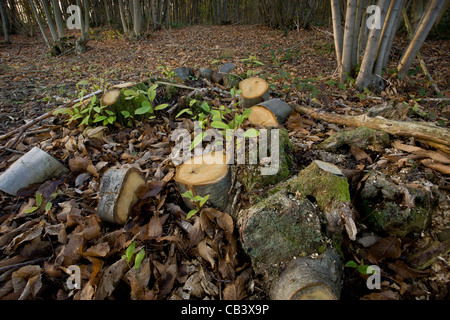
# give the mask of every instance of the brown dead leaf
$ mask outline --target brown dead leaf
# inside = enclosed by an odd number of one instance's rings
[[[422,277],[429,275],[429,271],[422,271],[408,267],[404,262],[400,260],[396,260],[395,263],[388,263],[388,267],[392,270],[399,276],[403,279],[414,279]]]
[[[128,268],[129,268],[126,259],[121,259],[111,265],[105,270],[97,288],[95,296],[95,300],[103,300],[107,297],[111,296],[120,280],[123,276]]]
[[[374,263],[378,263],[388,258],[392,258],[396,259],[401,256],[401,242],[399,238],[393,237],[388,237],[386,238],[380,239],[377,243],[370,247],[368,252],[369,256],[369,260],[370,260]]]
[[[30,241],[38,237],[42,234],[43,228],[41,224],[38,224],[32,228],[17,236],[16,236],[4,250],[4,253],[8,254],[8,255],[14,252],[21,244],[25,242]]]
[[[229,284],[227,284],[223,292],[223,299],[226,300],[240,300],[244,299],[247,295],[246,288],[246,284],[251,274],[251,269],[249,268],[245,270],[236,278],[236,279],[233,283]]]
[[[357,146],[351,145],[350,151],[357,161],[368,160],[369,163],[373,163],[372,159],[370,157],[367,153]]]
[[[37,265],[28,265],[30,266],[25,266],[16,271],[12,273],[12,278],[11,276],[14,292],[15,294],[19,294],[17,300],[26,300],[31,294],[31,298],[34,298],[42,286],[41,277],[41,267]]]
[[[158,299],[162,299],[164,298],[172,291],[175,280],[177,277],[177,264],[168,265],[164,265],[156,261],[151,261],[155,267],[154,272],[155,277],[157,280],[157,284],[159,291]]]
[[[202,210],[207,214],[215,218],[216,218],[217,224],[220,228],[224,230],[227,238],[228,239],[233,236],[234,229],[234,225],[232,217],[228,214],[212,208],[206,208]]]
[[[450,166],[438,163],[436,163],[432,160],[430,159],[426,159],[421,161],[422,164],[441,173],[446,175],[450,175]]]
[[[217,253],[209,246],[206,239],[204,239],[197,245],[199,255],[205,260],[209,262],[210,263],[212,268],[214,269],[215,263],[215,258],[217,257]]]
[[[104,242],[100,243],[87,249],[85,252],[81,253],[83,256],[88,257],[106,257],[110,250],[110,247],[108,243],[107,242]]]

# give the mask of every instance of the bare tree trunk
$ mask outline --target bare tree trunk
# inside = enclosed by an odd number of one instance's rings
[[[89,13],[90,9],[90,4],[89,0],[83,0],[84,10],[84,29],[85,35],[88,39],[89,38],[90,32],[90,17]]]
[[[108,5],[108,0],[104,0],[103,3],[104,1],[104,8],[106,16],[108,26],[109,24],[110,26],[111,20],[112,22],[111,16]]]
[[[58,36],[56,32],[55,25],[50,11],[49,6],[48,0],[42,0],[42,4],[47,18],[47,22],[52,36],[54,42],[58,40]]]
[[[424,11],[424,1],[422,0],[413,0],[411,7],[411,15],[412,17],[410,22],[412,27],[413,32],[415,32],[416,31],[422,17],[423,17]]]
[[[352,44],[353,40],[353,35],[356,17],[357,0],[347,0],[347,8],[345,22],[345,27],[343,43],[342,62],[342,67],[340,75],[340,79],[341,83],[345,83],[347,76],[351,73],[352,69],[352,50],[353,46]]]
[[[128,35],[129,32],[128,29],[127,23],[125,17],[125,11],[123,3],[123,0],[118,0],[119,6],[119,11],[121,20],[124,33]],[[156,0],[152,0],[154,1]]]
[[[375,64],[377,51],[380,37],[381,35],[381,29],[373,28],[370,32],[365,52],[356,83],[357,89],[362,91],[363,89],[368,87],[372,83],[373,79],[373,69]],[[381,25],[385,24],[384,23],[385,15],[388,4],[386,0],[380,0],[378,4],[381,10]]]
[[[381,77],[382,75],[383,64],[385,60],[385,56],[389,56],[390,51],[392,43],[393,37],[395,34],[396,30],[394,29],[397,24],[397,21],[400,17],[399,13],[403,5],[404,0],[391,1],[389,8],[382,31],[380,43],[378,48],[376,64],[375,65],[374,74]]]
[[[9,36],[7,19],[5,11],[3,5],[2,0],[0,0],[0,14],[2,22],[2,27],[4,35],[5,41],[6,43],[10,43],[10,40]]]
[[[141,36],[142,24],[142,16],[141,9],[140,0],[134,0],[133,3],[133,16],[134,34],[136,38],[137,36],[137,38]]]
[[[56,25],[58,33],[59,38],[61,38],[65,37],[64,26],[64,24],[58,1],[56,0],[52,0],[54,14],[55,16]]]
[[[45,33],[45,31],[41,22],[35,6],[33,2],[33,0],[29,0],[31,7],[35,17],[40,29],[44,39],[48,47],[51,48],[51,45]]]
[[[398,68],[398,78],[404,79],[420,49],[428,34],[432,28],[440,11],[443,7],[445,2],[444,0],[431,0],[424,17],[415,34],[413,38],[400,61]]]
[[[341,14],[339,0],[332,0],[331,4],[332,12],[333,29],[334,33],[334,38],[336,54],[337,64],[339,69],[341,68],[342,62],[342,48],[343,40],[341,24]]]

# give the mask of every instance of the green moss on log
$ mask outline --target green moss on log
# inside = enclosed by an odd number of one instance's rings
[[[361,148],[359,149],[381,152],[383,147],[389,146],[390,141],[389,134],[384,132],[372,129],[365,127],[360,127],[350,130],[344,130],[337,133],[327,139],[323,142],[318,145],[317,148],[335,152],[340,148],[344,146],[353,146]]]
[[[295,165],[294,148],[289,138],[289,132],[285,129],[279,129],[279,144],[280,148],[279,153],[279,169],[276,175],[261,175],[260,165],[247,165],[243,166],[243,172],[239,179],[240,181],[248,192],[256,189],[274,185],[288,178],[291,173],[293,168]],[[271,134],[269,129],[268,132],[268,150],[271,151]],[[268,152],[268,157],[270,157],[270,152]]]

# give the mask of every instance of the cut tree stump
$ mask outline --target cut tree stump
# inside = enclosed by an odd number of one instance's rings
[[[114,105],[112,104],[116,103],[120,96],[121,92],[120,90],[115,89],[109,91],[104,94],[103,95],[100,100],[102,105],[107,106]]]
[[[332,164],[316,160],[294,177],[273,187],[258,198],[253,198],[257,202],[249,207],[238,212],[237,217],[237,224],[243,249],[250,256],[254,270],[258,274],[263,275],[265,285],[269,286],[277,281],[280,273],[285,265],[296,259],[323,253],[330,243],[334,246],[338,246],[342,243],[344,227],[350,239],[355,241],[357,231],[353,219],[354,212],[352,208],[348,183],[339,168]],[[281,299],[325,298],[330,299],[335,299],[339,297],[340,286],[333,285],[325,279],[323,262],[310,264],[309,274],[303,274],[302,265],[299,261],[299,266],[293,266],[294,271],[287,271],[288,277],[297,278],[297,284],[282,296],[280,292],[273,294]],[[341,273],[330,270],[330,278],[339,283],[341,279]],[[338,259],[332,258],[339,263]],[[321,257],[326,257],[328,253]]]
[[[365,179],[364,184],[359,193],[356,202],[359,211],[365,219],[366,223],[373,231],[380,232],[385,232],[393,236],[403,237],[411,233],[421,233],[431,226],[432,217],[437,207],[436,195],[433,194],[429,187],[420,182],[412,184],[404,183],[392,180],[389,176],[376,172],[370,172],[368,177]]]
[[[58,177],[69,172],[69,170],[57,160],[44,151],[36,147],[34,147],[10,166],[7,170],[0,175],[0,190],[11,195],[16,196],[19,190],[30,186],[36,183],[41,183],[51,178]]]
[[[241,105],[244,108],[250,108],[259,103],[269,100],[269,84],[263,79],[255,77],[242,80],[239,85],[239,89],[242,90],[240,97]]]
[[[289,105],[280,99],[272,99],[259,103],[251,108],[251,112],[249,118],[249,122],[253,124],[267,126],[274,126],[283,125],[284,123],[291,113],[292,110]]]
[[[292,260],[282,272],[279,278],[272,285],[269,295],[272,300],[339,300],[341,289],[341,282],[343,270],[340,256],[335,250],[328,248],[325,253],[321,254],[318,258],[303,257]]]
[[[189,77],[194,75],[194,71],[190,68],[188,67],[179,67],[175,69],[174,68],[174,72],[181,81],[184,82],[190,79],[189,78]]]
[[[97,212],[101,219],[108,222],[120,225],[124,225],[128,219],[135,204],[137,203],[142,192],[145,188],[146,182],[140,171],[135,168],[123,168],[119,169],[109,169],[104,175],[101,181],[99,193],[100,198],[97,210]]]
[[[241,167],[242,171],[238,176],[238,181],[242,184],[247,192],[260,188],[272,186],[288,178],[292,172],[292,170],[295,166],[294,146],[291,143],[288,130],[282,128],[278,129],[272,128],[267,129],[267,139],[262,139],[267,141],[267,157],[264,159],[259,159],[259,164],[247,164]],[[272,150],[272,130],[274,130],[275,137],[278,136],[278,142],[279,148],[276,150]],[[262,169],[276,166],[278,162],[278,170],[269,174],[263,174]],[[276,155],[270,152],[274,151],[278,153],[278,159]],[[260,129],[260,138],[262,138],[262,130]],[[260,139],[259,141],[259,147],[262,147]],[[249,157],[246,153],[246,158],[249,159]]]
[[[193,191],[194,195],[198,195],[204,197],[209,195],[208,202],[214,207],[221,210],[225,209],[229,201],[229,196],[228,192],[231,184],[231,172],[227,163],[225,154],[216,152],[210,154],[206,154],[194,157],[188,160],[178,167],[174,178],[180,194],[182,194],[189,190]],[[183,200],[188,208],[193,209],[194,205],[187,198],[183,197]]]
[[[227,63],[220,67],[219,70],[218,70],[211,75],[211,79],[216,83],[220,83],[223,81],[224,75],[230,73],[235,67],[235,65],[234,64],[230,62],[231,63]]]

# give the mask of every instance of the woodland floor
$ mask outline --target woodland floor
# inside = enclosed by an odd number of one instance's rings
[[[196,222],[190,233],[184,230],[180,222],[184,214],[181,200],[170,181],[174,169],[167,162],[171,126],[168,118],[144,123],[135,130],[126,129],[109,135],[114,142],[107,146],[83,145],[76,128],[67,127],[62,118],[50,118],[31,130],[51,128],[46,132],[30,134],[15,149],[24,153],[37,144],[67,164],[73,153],[85,156],[96,165],[99,173],[106,169],[105,163],[135,163],[148,149],[137,142],[152,141],[151,164],[140,163],[148,179],[154,181],[150,193],[135,211],[132,221],[122,229],[101,223],[95,213],[99,178],[84,175],[84,181],[72,175],[57,183],[42,185],[39,190],[48,195],[58,192],[49,212],[39,210],[29,214],[24,212],[35,204],[35,189],[19,197],[12,197],[0,192],[0,299],[18,299],[28,287],[26,298],[43,299],[90,299],[101,296],[117,299],[174,299],[186,297],[186,284],[198,291],[190,291],[189,299],[263,299],[267,298],[258,277],[251,275],[249,261],[239,248],[231,250],[218,221],[208,217],[214,235],[204,233]],[[49,58],[45,44],[40,37],[11,36],[12,45],[0,44],[0,136],[49,110],[77,98],[76,85],[81,80],[113,84],[146,79],[153,75],[161,75],[160,67],[173,69],[180,66],[217,68],[228,62],[236,63],[235,73],[252,72],[267,79],[279,97],[304,104],[319,103],[329,105],[338,100],[344,112],[363,115],[371,107],[385,103],[410,102],[411,110],[403,119],[434,122],[449,127],[450,105],[441,102],[416,100],[418,104],[411,103],[413,99],[437,97],[417,64],[407,80],[402,83],[390,82],[386,90],[373,99],[376,94],[371,92],[359,93],[352,88],[345,90],[336,79],[336,63],[331,29],[314,27],[311,31],[293,30],[284,37],[283,32],[260,26],[194,26],[177,29],[160,30],[139,41],[129,41],[116,32],[106,29],[94,29],[87,52],[78,56],[70,54]],[[370,255],[372,263],[380,265],[383,271],[383,289],[372,292],[366,288],[364,276],[346,267],[342,295],[343,300],[372,299],[450,299],[449,251],[425,270],[416,270],[404,264],[405,258],[438,238],[450,229],[449,177],[421,166],[413,169],[390,159],[391,172],[407,171],[412,181],[427,175],[440,191],[440,212],[433,219],[432,228],[419,235],[399,239],[384,235],[386,250],[377,246],[377,254],[355,242],[345,241],[342,249],[345,259],[365,263]],[[308,150],[342,127],[298,116],[294,112],[287,123],[298,160],[298,171],[314,160]],[[426,40],[421,52],[428,68],[446,97],[450,99],[450,41]],[[133,240],[146,250],[146,263],[151,264],[151,274],[140,276],[149,278],[148,286],[143,287],[131,272],[127,272],[117,263]],[[69,265],[73,263],[82,265],[83,289],[72,291],[65,287],[66,273],[55,265]],[[197,252],[196,245],[210,236],[217,245],[216,265]],[[22,154],[0,149],[0,172],[7,167]],[[394,43],[392,61],[397,62],[407,42],[400,37]],[[350,156],[347,169],[368,165],[366,158],[358,161]],[[235,261],[225,261],[220,252],[238,250]],[[264,65],[243,61],[251,56]],[[379,160],[383,155],[372,154],[370,162]],[[244,207],[249,199],[243,198],[239,206]],[[127,143],[131,139],[135,139],[134,149]],[[112,294],[105,294],[111,287],[116,288]],[[233,265],[233,271],[226,267],[227,263]],[[353,190],[357,189],[358,181],[354,181]],[[110,280],[117,276],[124,281]]]

